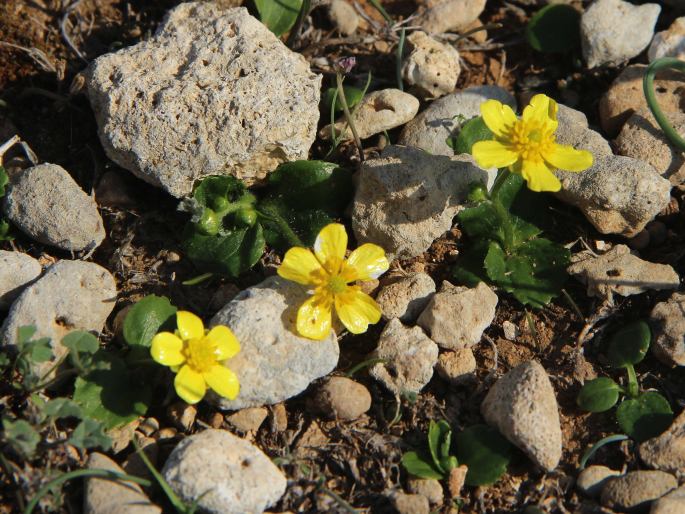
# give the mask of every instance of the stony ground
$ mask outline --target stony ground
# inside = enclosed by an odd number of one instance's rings
[[[480,291],[445,303],[473,320],[463,335],[470,350],[451,348],[426,309],[440,309],[427,301],[436,290],[449,297],[451,269],[467,241],[452,220],[464,200],[432,198],[441,209],[417,219],[408,244],[378,240],[398,256],[378,284],[365,285],[383,306],[385,319],[364,335],[340,337],[337,365],[323,349],[305,392],[261,402],[266,406],[220,410],[208,402],[190,408],[161,386],[147,416],[111,434],[116,446],[106,454],[131,474],[146,473],[128,441],[135,435],[161,470],[171,453],[180,460],[179,443],[239,445],[222,428],[249,442],[244,451],[263,467],[251,472],[269,474],[277,491],[269,512],[428,512],[429,501],[414,495],[398,501],[396,492],[417,493],[399,462],[403,452],[423,444],[430,420],[447,419],[456,431],[484,421],[483,401],[502,376],[524,383],[522,395],[551,386],[547,414],[558,406],[559,434],[551,433],[552,448],[540,453],[525,443],[506,474],[492,486],[465,487],[451,499],[444,481],[444,498],[428,493],[431,512],[507,513],[526,512],[620,512],[643,501],[652,502],[676,486],[684,471],[681,449],[660,453],[669,464],[656,463],[631,439],[603,447],[591,460],[628,477],[612,491],[582,493],[578,484],[580,458],[593,443],[620,430],[612,413],[588,414],[578,408],[575,400],[584,381],[608,373],[602,345],[606,335],[633,319],[650,319],[663,329],[653,334],[675,341],[670,352],[649,353],[636,369],[641,385],[662,392],[677,416],[685,402],[682,297],[671,297],[685,271],[682,205],[685,159],[661,137],[641,95],[641,76],[648,61],[683,46],[685,31],[678,28],[678,2],[618,16],[615,5],[594,15],[587,2],[572,4],[585,12],[586,47],[564,55],[534,52],[522,36],[527,22],[543,3],[529,0],[476,2],[455,0],[453,11],[475,14],[465,21],[428,17],[425,6],[439,3],[390,0],[381,2],[396,24],[390,26],[368,0],[355,0],[352,20],[332,17],[325,6],[315,8],[292,46],[323,79],[323,87],[334,86],[333,64],[341,57],[356,56],[356,65],[345,80],[361,87],[372,71],[371,91],[396,89],[396,50],[402,26],[442,32],[438,69],[452,78],[425,81],[382,98],[395,118],[378,121],[374,102],[367,100],[367,117],[362,124],[367,176],[385,171],[391,154],[432,192],[441,190],[435,171],[484,171],[452,160],[444,142],[459,115],[474,116],[481,101],[491,97],[523,107],[533,93],[543,92],[572,109],[559,114],[568,122],[559,140],[591,149],[599,162],[590,185],[562,177],[565,193],[537,204],[547,236],[589,259],[578,263],[563,293],[544,309],[525,308],[505,292]],[[91,303],[115,297],[116,303],[100,313],[86,302],[69,306],[70,313],[89,311],[79,328],[93,328],[106,348],[121,348],[122,310],[146,295],[157,293],[208,321],[219,312],[240,292],[273,276],[283,254],[269,248],[254,268],[236,279],[216,278],[190,286],[182,283],[200,274],[180,248],[179,233],[189,216],[177,210],[178,199],[193,187],[188,176],[153,186],[147,169],[125,170],[126,146],[143,140],[137,149],[154,162],[161,144],[138,127],[114,127],[103,140],[97,135],[105,119],[125,120],[128,113],[92,100],[97,97],[116,98],[125,106],[154,100],[128,97],[106,73],[88,84],[84,71],[97,57],[149,39],[177,0],[83,0],[78,2],[6,0],[0,7],[0,144],[18,133],[40,162],[62,166],[45,194],[68,199],[49,212],[63,212],[63,233],[54,237],[29,229],[42,220],[27,220],[12,242],[0,242],[0,290],[23,269],[28,283],[53,263],[80,260],[97,264],[109,272],[98,279],[79,263],[66,272],[95,281]],[[317,80],[308,69],[284,64],[269,54],[276,81],[288,81],[302,103],[265,114],[264,127],[275,127],[299,108],[295,123],[301,143],[287,158],[325,159],[355,169],[360,163],[354,142],[348,140],[329,156],[328,113],[319,113]],[[89,455],[67,444],[53,444],[74,426],[52,427],[45,451],[31,461],[3,449],[0,479],[0,512],[17,512],[53,472],[85,468]],[[90,513],[122,491],[98,492],[75,480],[41,505],[45,512],[81,512],[83,499]],[[373,219],[364,208],[385,199],[361,179],[355,204],[343,221],[359,235],[376,231],[412,200],[386,205],[388,220]],[[353,375],[355,383],[331,381],[373,356],[397,360],[396,371],[415,347],[426,350],[404,385],[377,367],[364,366]],[[685,126],[682,77],[674,72],[657,80],[658,98],[680,132]],[[0,382],[0,408],[14,417],[26,416],[27,397],[14,392],[7,371]],[[170,158],[172,168],[207,170],[191,144]],[[3,159],[9,171],[32,167],[26,152],[16,145]],[[215,114],[198,100],[185,102],[181,121]],[[627,35],[608,50],[599,36],[618,24]],[[380,154],[392,142],[429,149],[433,156],[400,149]],[[144,493],[167,512],[174,511],[158,488]],[[0,319],[9,327],[17,306],[0,302]],[[43,182],[25,175],[25,196],[31,196]],[[380,349],[388,340],[406,342],[406,352]],[[682,501],[663,502],[663,512],[685,512]],[[644,495],[632,503],[621,496],[620,485]],[[644,477],[625,473],[653,468],[670,473]],[[6,254],[20,252],[35,258],[21,265]],[[547,438],[543,416],[530,437]],[[230,144],[259,145],[259,141],[237,135]],[[405,298],[426,300],[408,314]],[[110,460],[91,456],[90,466],[111,466]],[[497,86],[471,96],[463,90],[477,86]],[[254,446],[264,452],[281,470],[270,469]],[[457,36],[483,24],[489,28],[461,39]],[[175,143],[184,144],[198,134],[183,133]],[[408,47],[421,45],[420,36],[408,36]],[[60,282],[54,289],[67,296],[71,290]],[[464,189],[453,173],[449,187]],[[242,3],[238,0],[221,0],[222,8]],[[506,373],[524,369],[526,380]],[[9,199],[3,208],[10,219],[13,211]],[[246,166],[249,181],[260,173]],[[608,286],[617,272],[624,282]],[[12,195],[18,198],[21,188],[17,179]],[[658,303],[667,315],[652,311]],[[256,97],[270,94],[267,86]]]

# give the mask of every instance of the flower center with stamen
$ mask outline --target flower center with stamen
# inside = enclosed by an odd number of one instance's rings
[[[347,288],[347,283],[342,277],[338,276],[334,276],[329,279],[328,286],[329,291],[334,294],[340,294],[344,292]]]
[[[513,147],[513,150],[517,153],[525,160],[535,161],[539,162],[543,160],[543,154],[552,150],[555,143],[554,131],[538,123],[522,120],[518,120],[513,127],[511,131],[510,143]]]
[[[216,364],[216,348],[214,342],[204,337],[197,339],[193,339],[186,341],[186,345],[184,351],[187,363],[191,368],[200,373],[208,371]]]

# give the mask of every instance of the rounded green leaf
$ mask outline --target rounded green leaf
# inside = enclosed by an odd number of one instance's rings
[[[467,121],[462,125],[456,138],[451,137],[447,139],[447,143],[453,150],[455,155],[465,154],[463,153],[471,154],[472,146],[479,141],[490,140],[494,138],[493,134],[487,126],[481,116],[477,116]]]
[[[431,457],[422,455],[417,452],[411,451],[405,453],[402,457],[401,462],[403,466],[409,474],[420,478],[433,479],[443,479],[443,474],[433,466]]]
[[[276,36],[280,36],[292,28],[296,20],[302,5],[302,0],[253,0],[259,15],[260,21],[270,29]]]
[[[130,346],[136,346],[149,347],[154,336],[164,327],[173,331],[175,323],[175,315],[178,309],[171,304],[168,298],[154,295],[149,295],[140,300],[129,310],[124,321],[123,334],[125,342]]]
[[[495,428],[485,425],[474,425],[457,434],[455,439],[456,449],[456,455],[458,462],[467,466],[468,470],[465,483],[471,486],[489,485],[495,482],[505,473],[512,456],[512,445]]]
[[[92,354],[96,352],[99,348],[99,340],[92,334],[85,331],[73,331],[62,338],[62,345],[74,352]]]
[[[572,51],[580,46],[580,13],[571,6],[563,4],[552,4],[541,9],[531,18],[525,30],[525,38],[533,49],[548,53],[563,53]]]
[[[618,400],[621,388],[618,384],[608,377],[600,377],[584,384],[577,398],[577,404],[581,409],[591,412],[603,412],[608,410],[614,406]]]
[[[667,400],[659,393],[650,391],[642,394],[638,398],[625,400],[619,406],[616,413],[617,420],[623,431],[636,441],[641,442],[659,435],[669,428],[673,418],[673,413]]]
[[[636,321],[627,325],[615,333],[612,337],[608,345],[607,356],[611,365],[618,368],[626,367],[628,365],[635,365],[643,360],[649,348],[651,340],[651,332],[648,324],[644,321]]]
[[[321,101],[323,112],[328,113],[330,112],[331,105],[334,97],[336,98],[335,107],[335,111],[339,112],[343,111],[342,103],[339,97],[336,93],[337,88],[328,88],[323,92]],[[344,86],[345,96],[348,108],[352,108],[360,102],[363,96],[363,90],[352,86]]]

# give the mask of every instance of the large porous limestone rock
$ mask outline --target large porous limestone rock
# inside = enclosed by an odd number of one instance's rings
[[[99,127],[100,138],[109,157],[144,180],[178,197],[190,194],[195,181],[206,176],[231,174],[250,183],[262,178],[282,162],[305,158],[316,135],[321,78],[311,72],[308,64],[302,56],[289,50],[278,38],[244,8],[222,9],[210,2],[187,2],[170,11],[153,37],[136,45],[98,58],[88,71],[88,93]]]

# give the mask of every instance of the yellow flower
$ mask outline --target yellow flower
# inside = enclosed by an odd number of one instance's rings
[[[509,168],[512,172],[522,175],[530,189],[537,192],[546,191],[556,192],[562,188],[560,182],[552,172],[553,169],[580,172],[592,166],[593,158],[590,152],[583,150],[577,150],[570,146],[556,144],[555,132],[558,125],[557,116],[558,104],[554,101],[541,93],[533,97],[529,105],[524,110],[522,116],[519,120],[511,108],[496,100],[488,100],[481,104],[481,113],[485,123],[495,136],[495,140],[481,141],[473,144],[472,153],[479,166],[486,168]]]
[[[370,324],[378,323],[381,316],[381,310],[375,301],[361,290],[359,286],[350,284],[359,280],[363,281],[378,277],[390,267],[383,248],[370,243],[364,244],[355,250],[345,259],[348,237],[343,225],[333,223],[324,227],[318,235],[314,247],[314,252],[300,247],[290,248],[277,272],[281,277],[301,284],[313,287],[313,294],[298,310],[296,327],[299,334],[310,339],[321,340],[327,337],[331,329],[333,307],[344,326],[352,333],[357,334],[365,332]]]
[[[220,395],[231,400],[235,399],[239,392],[239,383],[237,375],[221,363],[240,352],[240,344],[227,326],[217,326],[206,332],[201,318],[187,311],[177,311],[177,327],[176,333],[160,332],[153,337],[151,347],[151,356],[156,362],[169,367],[176,373],[174,384],[177,394],[189,404],[195,404],[203,398],[208,387]]]

